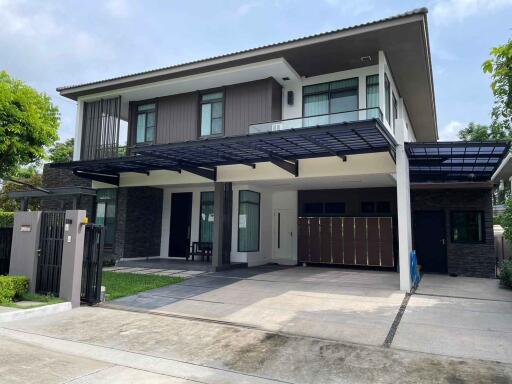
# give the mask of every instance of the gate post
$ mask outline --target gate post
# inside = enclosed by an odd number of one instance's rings
[[[35,293],[36,285],[38,261],[38,254],[41,219],[41,211],[30,212],[24,211],[20,211],[15,213],[14,221],[9,272],[10,275],[23,275],[29,277],[29,289],[30,293]]]
[[[60,297],[71,302],[73,308],[80,305],[81,286],[83,262],[85,227],[82,223],[86,216],[86,210],[68,210],[65,214],[65,223],[63,247],[60,287]]]

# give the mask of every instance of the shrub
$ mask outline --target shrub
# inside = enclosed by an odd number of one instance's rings
[[[13,301],[13,299],[18,298],[24,294],[28,292],[29,280],[26,276],[0,276],[0,303],[9,303]]]
[[[14,222],[14,212],[0,212],[0,228],[3,227],[12,227]]]
[[[510,260],[505,261],[501,270],[500,275],[501,284],[506,287],[512,289],[512,259],[508,259]]]

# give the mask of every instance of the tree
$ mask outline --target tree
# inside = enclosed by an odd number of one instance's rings
[[[0,178],[10,175],[19,167],[38,162],[46,158],[45,147],[53,144],[59,138],[57,133],[60,123],[60,117],[58,109],[51,101],[50,97],[33,89],[21,81],[12,78],[6,71],[1,71],[0,76]]]
[[[502,140],[506,140],[512,138],[508,134],[508,132],[495,125],[484,125],[472,122],[470,122],[467,127],[459,131],[458,135],[461,140],[468,141],[479,141]]]
[[[0,190],[0,211],[12,212],[20,209],[20,203],[14,199],[8,197],[8,192],[31,190],[28,186],[21,185],[10,181],[4,181]],[[42,187],[42,174],[37,172],[35,168],[27,168],[20,172],[20,171],[15,175],[17,179],[33,186]],[[28,208],[33,211],[35,210],[39,210],[40,206],[40,200],[32,198],[30,200]]]
[[[484,72],[491,74],[492,78],[491,87],[494,97],[494,104],[491,115],[492,119],[491,128],[496,131],[503,132],[506,137],[512,137],[512,38],[508,42],[500,46],[492,48],[490,53],[492,57],[484,62],[482,66]]]
[[[71,138],[61,143],[55,143],[49,150],[49,160],[52,162],[69,162],[73,160],[74,139]]]

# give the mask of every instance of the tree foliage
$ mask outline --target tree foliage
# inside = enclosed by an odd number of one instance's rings
[[[0,187],[0,211],[8,212],[12,212],[20,209],[20,202],[8,197],[8,192],[30,190],[30,187],[18,184],[11,181],[4,181]],[[15,172],[13,178],[37,187],[42,187],[42,174],[37,172],[37,170],[33,167],[27,167],[29,168],[20,169]],[[28,208],[33,211],[40,209],[40,200],[34,198],[30,200]]]
[[[49,150],[49,160],[52,162],[69,162],[73,160],[74,139],[71,138],[63,142],[55,143]]]
[[[53,144],[59,138],[57,133],[60,123],[60,118],[58,108],[52,104],[50,97],[33,89],[21,81],[12,78],[6,71],[1,71],[0,76],[0,178],[10,175],[19,167],[38,162],[46,157],[45,147]]]
[[[482,141],[499,140],[503,140],[510,139],[509,132],[506,131],[495,125],[484,125],[472,122],[470,122],[467,127],[459,131],[458,135],[461,140],[468,141]]]
[[[493,130],[504,132],[507,138],[512,137],[512,38],[507,43],[491,49],[491,58],[485,61],[482,66],[484,72],[491,74],[492,78],[491,87],[494,97],[494,104],[491,115],[492,119],[491,126]]]

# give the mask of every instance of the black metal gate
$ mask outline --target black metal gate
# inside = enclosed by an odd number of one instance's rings
[[[100,300],[102,275],[103,254],[104,236],[104,226],[93,224],[87,224],[85,230],[84,250],[83,259],[82,279],[81,286],[81,301],[92,305],[98,303]]]
[[[0,228],[0,275],[6,275],[9,273],[10,257],[12,240],[13,228]]]
[[[38,255],[38,261],[36,287],[36,292],[42,294],[50,294],[55,296],[59,296],[60,280],[61,269],[65,219],[65,212],[55,211],[49,211],[47,212],[42,212],[41,223],[40,237]]]

